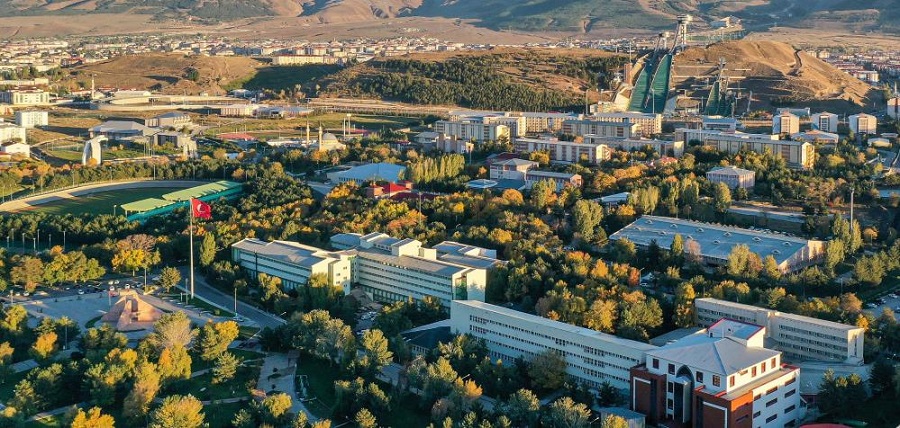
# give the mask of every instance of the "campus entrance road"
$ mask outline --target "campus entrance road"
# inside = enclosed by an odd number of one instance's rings
[[[195,294],[200,297],[216,304],[231,311],[234,309],[234,299],[233,295],[225,293],[208,284],[203,276],[195,274]],[[274,328],[285,323],[284,319],[238,300],[237,305],[237,309],[238,315],[256,323],[262,328],[267,327]],[[189,273],[187,268],[181,268],[182,278],[189,278]]]

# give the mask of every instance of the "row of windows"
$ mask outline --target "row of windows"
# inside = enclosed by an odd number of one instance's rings
[[[846,354],[842,354],[827,352],[809,348],[804,346],[791,344],[780,344],[780,349],[786,354],[792,357],[799,358],[814,356],[818,359],[825,359],[842,360],[846,359]],[[792,349],[798,352],[791,352]]]
[[[846,340],[841,343],[837,344],[830,342],[826,342],[817,340],[809,339],[803,336],[797,336],[783,333],[779,333],[778,336],[779,339],[784,339],[796,342],[814,345],[824,348],[837,350],[846,352],[848,348]]]

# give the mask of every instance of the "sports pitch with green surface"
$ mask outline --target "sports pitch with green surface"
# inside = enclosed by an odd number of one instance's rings
[[[158,188],[145,188],[116,190],[85,195],[71,199],[55,201],[33,207],[27,211],[50,213],[58,215],[91,213],[96,214],[113,214],[113,207],[117,205],[116,214],[125,214],[118,206],[143,199],[150,198],[158,198],[164,194],[183,189],[172,187],[160,187]]]

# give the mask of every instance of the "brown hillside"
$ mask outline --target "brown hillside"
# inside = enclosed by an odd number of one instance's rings
[[[95,82],[98,87],[116,87],[126,89],[143,89],[161,93],[177,94],[207,92],[211,94],[226,92],[221,88],[232,81],[242,79],[251,74],[263,64],[258,61],[244,57],[198,57],[170,54],[146,54],[120,57],[105,62],[81,66],[74,68],[67,82],[70,88],[74,89],[82,85],[89,85],[91,75],[95,75]],[[189,69],[197,69],[199,76],[196,82],[187,79]]]
[[[785,43],[756,41],[738,41],[715,44],[704,48],[689,48],[676,58],[673,76],[674,87],[681,89],[691,89],[692,85],[702,85],[717,74],[716,66],[720,58],[725,60],[726,76],[735,77],[729,87],[753,91],[754,103],[777,104],[788,102],[799,102],[824,107],[830,105],[848,107],[852,105],[860,107],[870,105],[873,101],[869,98],[874,94],[871,87],[824,62],[792,47]]]

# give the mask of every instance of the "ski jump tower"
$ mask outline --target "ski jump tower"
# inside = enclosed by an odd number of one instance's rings
[[[657,114],[664,111],[669,95],[673,58],[679,52],[684,50],[687,45],[689,24],[693,21],[692,15],[678,15],[677,20],[677,26],[671,48],[668,47],[668,40],[672,33],[666,32],[660,32],[655,50],[643,58],[643,67],[635,81],[628,110],[632,111]]]
[[[673,53],[677,53],[678,50],[684,50],[687,46],[689,24],[693,21],[693,17],[690,15],[679,15],[677,18],[677,25],[675,42],[673,45]]]

